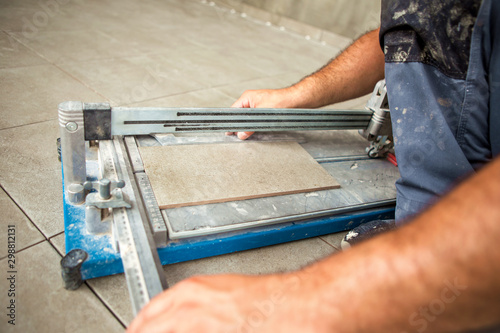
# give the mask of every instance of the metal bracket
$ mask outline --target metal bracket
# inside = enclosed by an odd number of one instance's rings
[[[112,138],[111,129],[111,106],[107,103],[84,103],[83,106],[84,121],[85,131],[85,140],[109,140]]]
[[[391,122],[385,80],[381,80],[377,84],[371,96],[366,105],[366,109],[372,111],[372,117],[366,129],[359,130],[360,135],[367,139],[371,144],[366,150],[369,157],[375,158],[384,156],[386,152],[393,148]]]
[[[103,199],[98,192],[93,192],[88,194],[86,200],[86,206],[92,206],[100,209],[119,208],[125,207],[126,208],[131,208],[131,205],[124,199],[122,191],[119,189],[114,189],[110,195],[109,199]]]
[[[86,206],[94,206],[101,209],[112,208],[119,208],[123,207],[130,208],[131,206],[128,202],[124,200],[123,195],[120,189],[124,187],[126,183],[122,180],[118,181],[112,181],[108,179],[104,178],[96,182],[88,181],[84,183],[84,188],[89,191],[93,189],[98,191],[89,193],[86,198]]]

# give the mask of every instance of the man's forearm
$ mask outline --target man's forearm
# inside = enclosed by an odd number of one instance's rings
[[[384,79],[384,55],[379,44],[379,28],[362,36],[338,56],[331,61],[319,70],[303,79],[299,82],[288,89],[293,93],[296,107],[315,108],[362,96],[371,92],[377,81]]]
[[[500,159],[497,159],[478,175],[461,185],[432,208],[401,229],[375,238],[337,256],[333,256],[302,271],[304,298],[312,297],[323,320],[331,320],[332,331],[345,332],[438,332],[454,332],[470,330],[498,323],[500,312],[500,254],[497,247],[500,236]]]

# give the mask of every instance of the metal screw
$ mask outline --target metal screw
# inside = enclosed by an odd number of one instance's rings
[[[78,129],[78,125],[74,122],[68,122],[65,127],[68,131],[73,132],[77,130]]]

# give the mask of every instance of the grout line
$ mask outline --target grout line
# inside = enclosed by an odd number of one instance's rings
[[[0,131],[13,129],[18,128],[25,126],[39,124],[49,122],[56,120],[58,120],[58,118],[50,118],[52,119],[43,120],[31,123],[24,124],[20,125],[10,126],[12,127],[1,128]]]
[[[225,87],[230,87],[236,84],[240,84],[254,81],[264,79],[270,79],[283,76],[290,73],[297,73],[295,72],[285,72],[287,73],[282,73],[274,75],[268,76],[264,76],[257,78],[253,78],[240,81],[233,83],[229,83],[213,86],[196,89],[181,92],[152,98],[134,102],[130,103],[121,104],[115,105],[119,107],[129,106],[135,104],[157,100],[170,97],[181,96],[185,94],[193,93],[202,91],[206,90],[217,89]],[[217,91],[229,98],[235,98],[221,91]],[[299,78],[300,75],[297,71]]]
[[[119,318],[105,301],[100,296],[87,280],[84,281],[84,282],[92,293],[96,296],[99,301],[104,305],[115,319],[126,329],[127,327],[123,321]]]
[[[28,45],[24,43],[19,39],[14,36],[14,35],[7,33],[10,36],[19,43],[25,47],[33,52],[41,58],[46,61],[51,65],[57,68],[64,73],[70,77],[83,85],[92,91],[106,100],[110,100],[104,96],[88,85],[65,70],[57,64],[52,61],[51,61],[42,54],[37,51]],[[112,56],[111,59],[115,59]]]
[[[94,289],[88,282],[88,280],[84,280],[83,282],[102,304],[110,313],[123,327],[123,328],[127,328],[127,327],[118,317],[107,304],[99,295]],[[49,240],[48,243],[52,246],[55,251],[63,257],[65,255],[62,255],[54,244]],[[64,231],[62,232],[57,234],[49,238],[51,239],[63,233],[64,233]]]
[[[46,240],[48,240],[47,236],[42,231],[33,221],[20,205],[18,204],[10,194],[4,187],[1,183],[0,186],[0,187],[5,193],[12,201],[24,215],[32,224],[40,233],[44,238]]]
[[[337,250],[337,248],[330,243],[328,242],[320,236],[318,236],[319,239],[331,247]]]
[[[54,238],[61,235],[65,233],[65,231],[63,231],[61,232],[56,234],[52,236],[48,239],[49,242],[56,251],[62,256],[66,255],[64,254],[66,253],[61,253],[58,248],[57,248],[53,242],[53,238]]]
[[[57,68],[64,73],[81,84],[86,87],[93,92],[99,96],[101,96],[106,101],[110,101],[110,99],[105,96],[86,83],[81,80],[70,73],[58,65],[54,63],[52,63],[53,66]]]
[[[37,242],[27,246],[19,250],[16,249],[16,256],[19,253],[21,253],[35,246],[43,243],[47,241],[47,239],[44,239]],[[1,257],[0,256],[0,260],[2,260],[8,257],[8,254],[7,256]]]
[[[340,248],[328,242],[324,239],[323,240],[322,236],[318,236],[319,240],[320,239],[327,244],[333,248],[338,251],[343,251]]]

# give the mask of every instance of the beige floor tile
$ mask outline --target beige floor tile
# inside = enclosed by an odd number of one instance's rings
[[[43,64],[47,64],[47,61],[42,58],[38,55],[27,48],[16,40],[15,38],[8,34],[0,31],[0,68],[4,68],[17,67],[39,65]]]
[[[45,239],[33,224],[24,214],[2,189],[0,189],[0,210],[2,217],[0,221],[0,226],[2,229],[0,240],[0,258],[6,257],[8,253],[8,243],[13,243],[17,251],[19,251],[29,246],[39,242]],[[14,238],[7,238],[7,228],[14,225]]]
[[[211,89],[205,89],[182,94],[175,95],[131,104],[127,107],[230,107],[234,101],[233,98],[221,92],[216,87]]]
[[[160,66],[176,74],[176,76],[187,82],[199,82],[203,88],[208,88],[220,86],[258,78],[267,75],[264,70],[257,70],[246,63],[245,57],[241,56],[234,56],[218,50],[202,49],[194,54],[192,49],[186,50],[181,49],[175,51],[158,54],[154,54],[143,58],[134,58],[130,60],[146,66]]]
[[[122,323],[128,325],[134,317],[132,311],[131,302],[124,274],[116,275],[93,279],[87,281],[89,286],[100,298]],[[50,241],[60,254],[65,253],[65,243],[64,234],[60,234],[50,239]]]
[[[65,249],[65,238],[64,231],[61,232],[51,237],[49,240],[52,245],[61,256],[64,256],[66,252]]]
[[[329,45],[331,45],[337,47],[341,49],[344,49],[350,45],[353,41],[353,40],[344,36],[339,35],[335,33],[324,30],[323,29],[321,36],[321,40]]]
[[[319,237],[334,247],[338,250],[340,250],[341,249],[340,244],[345,235],[349,232],[347,231],[344,231],[340,232],[323,236]]]
[[[226,85],[218,88],[221,92],[231,97],[236,101],[246,90],[261,89],[276,89],[286,87],[298,81],[303,77],[302,73],[296,71],[288,73],[274,76],[264,77],[258,79],[241,82],[231,85]]]
[[[314,39],[319,40],[321,36],[321,29],[293,19],[288,18],[284,16],[280,18],[280,19],[278,24],[292,31],[300,34]]]
[[[103,101],[103,97],[95,93],[76,80],[65,73],[58,68],[52,65],[41,65],[37,66],[0,69],[0,88],[2,91],[2,97],[0,101],[0,129],[35,123],[57,118],[57,108],[59,103],[70,100]],[[26,137],[30,133],[25,133]]]
[[[25,37],[34,38],[40,31],[53,30],[67,30],[80,29],[82,25],[88,25],[90,17],[82,7],[84,0],[52,1],[40,1],[34,0],[12,1],[4,0],[0,2],[0,28],[7,31],[11,31],[22,32]]]
[[[61,65],[62,68],[88,86],[104,95],[111,101],[113,106],[129,104],[151,99],[198,90],[205,87],[200,83],[186,78],[184,73],[169,64],[162,61],[161,57],[155,57],[148,55],[132,58],[109,59],[87,62],[70,63]]]
[[[93,291],[97,294],[102,301],[124,325],[128,326],[134,318],[129,292],[124,274],[120,274],[116,275],[110,276],[89,280],[88,284]]]
[[[235,253],[164,266],[165,275],[170,286],[186,278],[196,275],[231,273],[248,274],[266,274],[296,270],[338,251],[333,247],[329,245],[319,238],[303,240]],[[129,296],[124,274],[89,280],[88,282],[90,286],[121,321],[128,325],[133,318]],[[58,249],[64,248],[64,235],[60,235],[51,239]]]
[[[0,281],[0,291],[2,303],[5,307],[11,299],[15,300],[15,326],[10,325],[5,314],[0,322],[0,331],[5,332],[122,332],[123,328],[120,323],[88,288],[85,284],[75,291],[68,291],[64,289],[60,273],[60,256],[48,242],[44,242],[16,254],[15,279],[15,296],[9,298],[8,293],[12,286],[5,276]],[[7,259],[2,259],[0,263],[4,272],[10,270]],[[12,273],[6,273],[8,278]]]
[[[256,274],[265,274],[279,272],[293,271],[327,256],[335,252],[336,249],[317,238],[303,240],[282,244],[231,254],[192,261],[170,265],[164,267],[168,282],[172,285],[186,278],[196,275],[227,273]]]
[[[70,62],[112,58],[121,57],[126,55],[130,56],[139,55],[140,53],[123,41],[118,40],[112,36],[98,30],[82,27],[87,29],[77,30],[51,31],[41,31],[33,38],[26,38],[23,33],[12,33],[16,38],[52,63],[59,64]]]
[[[63,230],[62,193],[61,172],[60,163],[57,158],[56,139],[59,135],[59,129],[57,120],[45,122],[8,129],[0,130],[0,182],[3,187],[47,238]]]
[[[189,41],[188,37],[190,33],[190,29],[178,24],[172,24],[170,22],[167,24],[159,25],[155,27],[144,27],[144,25],[129,25],[121,27],[116,26],[111,29],[103,28],[105,34],[113,38],[116,42],[126,44],[126,46],[135,52],[124,52],[123,55],[128,55],[138,54],[142,55],[154,53],[161,53],[176,52],[179,50],[187,50],[195,54],[203,49],[199,44]],[[151,23],[148,19],[147,23]]]

